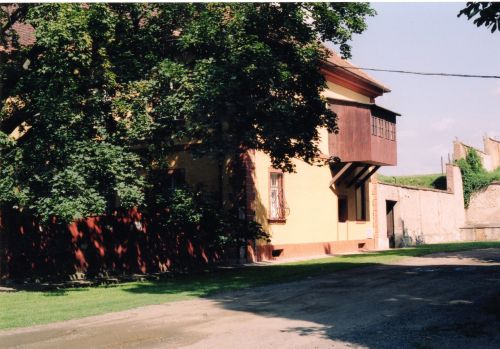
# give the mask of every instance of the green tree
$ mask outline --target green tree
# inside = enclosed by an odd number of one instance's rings
[[[466,7],[459,12],[458,17],[462,15],[466,16],[468,20],[474,19],[473,23],[478,27],[483,26],[491,30],[492,33],[496,31],[500,31],[500,3],[496,2],[467,2]]]
[[[116,206],[129,207],[143,204],[147,177],[140,175],[156,164],[161,164],[176,142],[187,139],[198,141],[195,154],[215,154],[221,164],[227,158],[237,159],[246,149],[259,149],[270,155],[274,166],[293,172],[292,159],[298,158],[313,164],[319,153],[317,127],[336,131],[335,115],[327,107],[320,93],[326,83],[318,67],[327,54],[322,43],[330,40],[346,58],[350,55],[349,39],[366,28],[365,17],[375,14],[367,3],[233,3],[228,4],[47,4],[14,6],[0,14],[3,46],[15,48],[2,53],[0,101],[0,204],[29,209],[40,218],[57,217],[64,222],[94,214],[102,214]],[[33,26],[36,39],[33,45],[19,46],[11,27],[15,21]],[[19,136],[15,139],[9,136],[14,130]]]
[[[123,132],[122,122],[114,116],[113,97],[119,88],[108,52],[108,45],[114,38],[115,18],[107,5],[93,5],[89,7],[62,5],[32,6],[26,13],[24,20],[35,28],[36,43],[30,47],[19,47],[5,57],[6,67],[2,72],[5,82],[2,93],[1,126],[1,158],[0,197],[3,204],[30,210],[45,220],[54,217],[66,222],[75,219],[104,212],[114,204],[117,194],[125,207],[142,203],[143,177],[136,175],[140,165],[140,157],[131,150],[130,144],[135,125]],[[7,136],[12,132],[18,135],[17,139]]]

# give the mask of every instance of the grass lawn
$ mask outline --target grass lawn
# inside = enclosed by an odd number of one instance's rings
[[[395,184],[436,189],[446,190],[446,176],[439,174],[414,175],[410,176],[386,176],[378,174],[377,179],[382,183],[391,184]]]
[[[458,243],[425,245],[417,247],[378,252],[332,257],[282,264],[222,269],[213,272],[179,277],[165,281],[130,282],[109,287],[70,288],[46,292],[23,291],[11,293],[0,293],[0,328],[23,327],[38,324],[53,322],[123,310],[141,306],[189,299],[207,296],[215,292],[239,289],[261,285],[299,280],[312,276],[317,276],[351,268],[380,263],[393,262],[408,256],[420,256],[435,252],[468,250],[478,248],[500,247],[500,242],[475,242],[471,243]]]

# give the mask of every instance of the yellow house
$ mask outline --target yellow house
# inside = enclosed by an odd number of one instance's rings
[[[382,165],[396,165],[396,113],[375,104],[375,99],[390,90],[359,69],[332,53],[321,69],[328,84],[323,94],[329,106],[338,115],[339,134],[331,134],[325,129],[320,130],[321,138],[320,149],[323,166],[310,165],[296,159],[296,173],[285,173],[272,168],[269,156],[260,151],[249,151],[246,158],[246,207],[243,214],[245,218],[257,221],[271,237],[270,242],[254,241],[248,249],[250,260],[262,260],[317,255],[378,248],[378,239],[387,239],[376,231],[376,195],[372,176]],[[217,168],[212,158],[193,159],[188,150],[178,152],[169,162],[170,174],[174,182],[176,177],[192,185],[201,185],[214,192],[218,186]],[[228,189],[226,177],[224,184]]]
[[[272,168],[269,157],[261,151],[249,151],[245,159],[246,171],[245,181],[246,189],[246,204],[241,213],[242,218],[256,220],[271,236],[270,243],[255,240],[249,247],[251,258],[257,260],[326,254],[375,248],[387,245],[382,239],[388,240],[377,231],[376,194],[372,176],[381,166],[396,165],[396,118],[398,114],[375,104],[375,99],[390,90],[358,68],[332,53],[320,68],[328,84],[322,94],[329,106],[338,116],[339,134],[331,134],[325,129],[319,130],[321,137],[320,145],[322,166],[309,165],[296,159],[296,173],[284,173]],[[179,145],[179,151],[168,159],[167,184],[175,187],[177,182],[185,182],[194,187],[201,186],[208,191],[215,192],[223,187],[224,198],[227,202],[232,200],[228,176],[220,178],[218,166],[212,157],[192,158],[189,148]],[[28,25],[15,23],[14,28],[19,34],[22,46],[34,43],[33,29]],[[16,139],[27,127],[13,129],[12,136]]]

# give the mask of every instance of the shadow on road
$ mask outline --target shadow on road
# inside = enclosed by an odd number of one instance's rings
[[[305,280],[264,286],[231,292],[210,293],[210,288],[220,291],[216,277],[207,285],[204,280],[199,286],[207,293],[206,298],[216,301],[219,306],[233,311],[257,314],[264,317],[275,317],[309,322],[311,326],[293,326],[282,328],[281,332],[318,337],[343,342],[355,347],[380,348],[499,348],[500,339],[500,250],[492,250],[485,252],[471,252],[440,254],[425,257],[425,266],[372,264],[368,267],[342,270],[351,267],[346,263],[326,264],[321,272],[309,265],[276,265],[270,276],[285,281],[295,276],[310,272],[315,276]],[[245,283],[251,286],[257,283],[259,267],[241,274],[239,279],[236,273],[227,288]],[[162,285],[139,286],[130,292],[168,292]],[[196,293],[201,291],[191,288],[184,291]],[[447,258],[454,263],[446,263]],[[433,264],[433,260],[440,262]]]
[[[223,307],[231,310],[255,313],[260,315],[308,321],[312,323],[311,327],[292,327],[281,330],[287,332],[295,332],[302,336],[320,335],[325,338],[371,348],[498,348],[500,341],[500,266],[432,265],[427,267],[401,266],[379,266],[343,272],[316,280],[262,288],[255,290],[211,296]]]

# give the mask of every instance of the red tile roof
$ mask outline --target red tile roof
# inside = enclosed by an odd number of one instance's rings
[[[390,89],[365,72],[364,71],[348,61],[343,59],[337,54],[331,50],[327,49],[329,56],[327,62],[334,66],[339,67],[344,70],[349,72],[359,78],[381,89],[385,92],[390,92]]]
[[[35,44],[35,39],[34,30],[32,26],[28,24],[20,22],[14,22],[11,27],[7,29],[7,33],[14,31],[17,35],[18,43],[22,46],[29,46]],[[9,5],[0,5],[0,11],[4,11],[10,15],[18,7],[14,4]],[[9,43],[7,43],[7,48],[6,48],[0,44],[0,50],[10,50],[11,48]]]
[[[13,29],[17,34],[19,38],[19,44],[22,46],[29,46],[34,44],[35,42],[34,28],[31,25],[17,22],[12,25]]]

